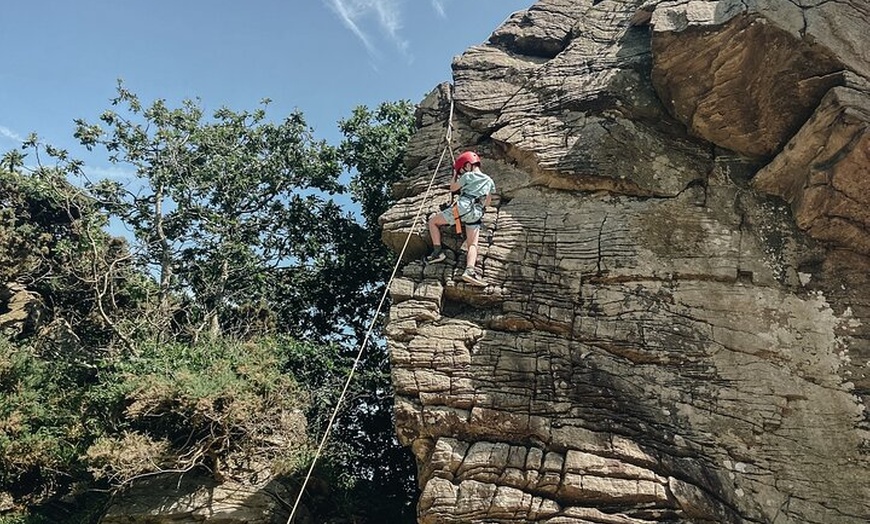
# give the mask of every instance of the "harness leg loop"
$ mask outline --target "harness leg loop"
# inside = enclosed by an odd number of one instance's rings
[[[462,235],[462,227],[459,212],[458,203],[455,203],[452,207],[452,211],[454,219],[455,231],[458,235]]]

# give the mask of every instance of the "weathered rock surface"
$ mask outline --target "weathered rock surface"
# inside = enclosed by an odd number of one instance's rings
[[[813,237],[870,256],[870,193],[868,189],[870,158],[870,90],[864,91],[837,86],[827,93],[812,116],[775,159],[758,173],[752,182],[756,188],[780,196],[790,203],[799,227]]]
[[[384,216],[384,241],[398,251],[410,231],[408,261],[423,255],[428,241],[414,215],[422,204],[429,213],[446,199],[447,169],[437,172],[435,194],[423,198],[441,152],[453,92],[455,149],[473,148],[484,156],[484,170],[496,180],[499,195],[486,217],[479,266],[490,286],[473,289],[456,280],[464,264],[460,238],[448,234],[445,244],[452,250],[446,264],[429,266],[410,261],[391,289],[393,303],[387,328],[396,394],[397,432],[419,459],[420,523],[539,523],[765,522],[856,523],[870,521],[870,426],[866,409],[870,388],[870,270],[868,97],[870,10],[865,0],[780,0],[651,2],[542,0],[496,29],[487,44],[471,48],[454,62],[454,86],[440,85],[422,102],[401,201]]]
[[[276,473],[282,459],[275,456],[274,451],[279,449],[297,451],[306,443],[306,419],[301,409],[283,412],[280,420],[263,420],[270,423],[261,446],[222,456],[218,469],[195,468],[182,472],[171,470],[144,475],[132,480],[127,488],[113,495],[111,503],[99,524],[166,524],[184,522],[205,522],[221,524],[286,524],[297,494],[286,480],[286,476]],[[313,497],[320,501],[332,493],[322,482],[311,482],[306,501],[300,502],[294,517],[294,524],[317,524],[317,519],[309,512],[308,504]]]
[[[275,481],[264,485],[252,485],[235,482],[219,482],[207,475],[189,473],[182,475],[166,475],[148,480],[138,481],[130,491],[126,492],[119,502],[112,506],[101,520],[101,524],[128,524],[135,523],[164,524],[184,522],[206,522],[230,524],[256,523],[269,524],[284,524],[287,519],[286,500],[292,498],[285,488]]]
[[[0,333],[9,336],[16,336],[36,330],[43,313],[43,305],[41,297],[35,292],[27,290],[25,285],[13,282],[0,287]]]

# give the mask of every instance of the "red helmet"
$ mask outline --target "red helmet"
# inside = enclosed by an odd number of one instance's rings
[[[466,163],[470,163],[473,165],[480,165],[481,163],[480,157],[475,152],[471,151],[466,151],[457,158],[454,163],[454,169],[457,173],[464,167]]]

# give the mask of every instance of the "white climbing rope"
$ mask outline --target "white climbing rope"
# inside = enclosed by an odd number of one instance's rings
[[[436,176],[442,165],[446,154],[453,156],[453,150],[451,144],[453,128],[453,113],[454,109],[452,88],[450,94],[450,105],[449,116],[445,140],[447,144],[442,152],[437,165],[430,179],[423,199],[415,215],[410,228],[387,283],[377,308],[372,318],[367,331],[358,351],[353,365],[349,373],[328,423],[291,511],[287,524],[291,524],[316,464],[328,439],[333,425],[360,361],[389,292],[390,287],[398,271],[411,237],[415,232],[415,228],[429,198]]]

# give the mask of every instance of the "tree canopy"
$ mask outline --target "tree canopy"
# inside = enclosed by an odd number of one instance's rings
[[[34,297],[32,318],[8,332],[0,347],[0,465],[0,494],[8,493],[20,508],[56,501],[81,484],[115,490],[141,476],[197,468],[232,477],[233,456],[255,453],[270,460],[274,471],[293,477],[307,461],[306,441],[319,438],[395,259],[381,243],[377,219],[391,203],[390,187],[403,173],[404,150],[414,126],[413,106],[406,101],[380,104],[374,111],[362,106],[338,124],[345,138],[336,146],[316,139],[300,111],[275,121],[268,117],[268,99],[252,112],[222,108],[207,116],[198,102],[187,100],[174,109],[161,99],[146,106],[120,82],[116,97],[95,122],[76,120],[74,137],[91,152],[103,152],[130,180],[88,180],[85,164],[31,136],[20,151],[10,151],[0,159],[0,284],[18,282]],[[388,361],[382,340],[377,340],[367,352],[319,474],[338,478],[351,503],[317,507],[325,523],[353,514],[358,522],[398,522],[413,515],[413,463],[394,439]],[[298,443],[274,450],[275,433]],[[109,223],[130,233],[119,237],[107,233]],[[380,504],[370,504],[374,493],[381,493]],[[366,510],[352,500],[369,500]]]

